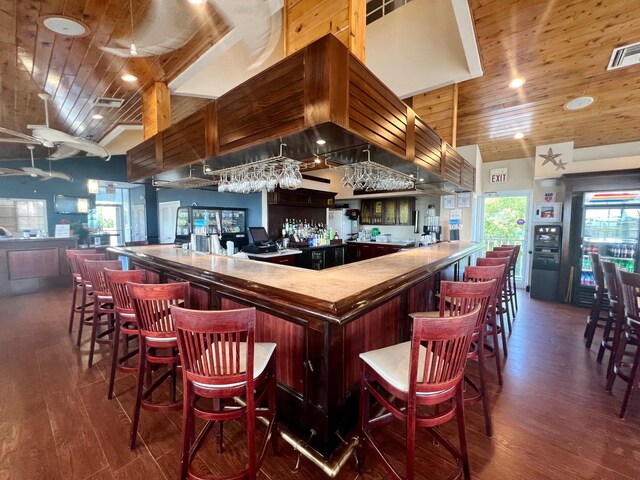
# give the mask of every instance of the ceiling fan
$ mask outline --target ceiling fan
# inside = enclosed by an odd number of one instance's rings
[[[59,179],[72,182],[73,178],[69,175],[65,173],[51,170],[51,164],[49,164],[49,170],[48,172],[39,168],[35,167],[33,149],[34,151],[35,146],[28,143],[27,147],[30,151],[31,163],[31,167],[22,167],[22,169],[0,168],[0,177],[19,176],[30,176],[35,178],[40,177],[41,181],[45,181],[55,179]]]
[[[55,160],[72,157],[81,152],[85,152],[90,155],[104,158],[107,162],[111,157],[110,151],[94,142],[79,137],[75,137],[62,131],[54,129],[49,127],[48,102],[50,95],[46,93],[41,93],[37,95],[44,101],[45,109],[45,125],[26,125],[32,132],[32,136],[1,127],[0,132],[11,136],[0,138],[0,143],[10,143],[32,145],[41,145],[48,148],[54,148],[57,149],[46,158],[51,160]]]

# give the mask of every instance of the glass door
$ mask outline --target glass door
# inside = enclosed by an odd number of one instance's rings
[[[123,230],[123,210],[121,205],[98,205],[96,207],[96,212],[97,222],[102,233],[109,236],[109,246],[124,245]]]
[[[478,227],[480,241],[484,244],[484,251],[491,250],[496,246],[520,244],[520,253],[516,267],[516,281],[519,288],[527,284],[529,276],[528,236],[530,220],[530,192],[503,192],[482,195],[479,200],[479,214],[480,223]]]

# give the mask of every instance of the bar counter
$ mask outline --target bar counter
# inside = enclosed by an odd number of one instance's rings
[[[402,251],[385,256],[318,271],[239,258],[198,254],[170,246],[154,246],[109,248],[110,255],[127,257],[131,268],[146,270],[148,283],[187,281],[191,283],[191,307],[201,309],[228,309],[252,306],[258,310],[256,340],[277,342],[278,408],[279,420],[287,430],[302,439],[309,438],[311,428],[316,432],[309,444],[326,459],[342,444],[336,433],[345,436],[354,428],[357,418],[357,388],[359,376],[358,354],[407,340],[410,334],[410,313],[435,309],[434,297],[440,277],[451,279],[482,249],[479,244],[468,242],[447,242]]]
[[[59,238],[36,238],[6,237],[0,239],[0,297],[4,296],[31,293],[58,286],[71,284],[71,276],[65,252],[67,248],[76,248],[77,242],[77,237]]]

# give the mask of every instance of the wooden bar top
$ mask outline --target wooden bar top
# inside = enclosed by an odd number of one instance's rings
[[[270,303],[306,311],[308,315],[339,323],[346,321],[364,309],[382,302],[399,291],[432,275],[480,249],[482,245],[472,242],[455,241],[405,250],[388,255],[319,271],[304,269],[282,265],[258,262],[240,258],[195,253],[168,245],[164,245],[118,248],[108,248],[111,252],[129,257],[134,261],[162,270],[163,268],[177,270],[196,281],[212,282],[234,289],[239,289],[245,295],[253,295],[268,298]]]

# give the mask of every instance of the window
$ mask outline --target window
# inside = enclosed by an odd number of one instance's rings
[[[7,228],[14,233],[26,230],[41,230],[48,231],[46,211],[46,200],[0,198],[0,225]]]
[[[366,9],[366,23],[367,25],[392,12],[398,8],[410,2],[412,0],[367,0]]]

